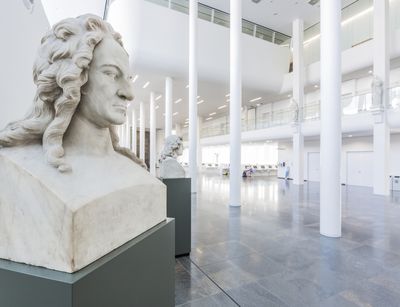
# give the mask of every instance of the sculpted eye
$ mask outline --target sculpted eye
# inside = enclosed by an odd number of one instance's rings
[[[115,80],[117,77],[117,73],[116,73],[112,71],[105,71],[104,74],[111,78]]]

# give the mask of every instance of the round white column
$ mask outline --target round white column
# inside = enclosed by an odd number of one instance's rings
[[[145,118],[144,101],[140,102],[140,156],[139,156],[144,162],[145,158]]]
[[[156,120],[155,99],[155,93],[151,91],[150,96],[150,168],[150,173],[155,176],[156,174]]]
[[[340,172],[341,150],[341,53],[340,41],[341,21],[341,1],[321,1],[321,128],[320,151],[320,234],[330,237],[341,237],[341,195]]]
[[[173,92],[172,85],[173,87],[173,82],[171,77],[166,77],[165,82],[165,138],[166,138],[172,134],[172,106]]]
[[[241,96],[242,92],[241,71],[242,66],[241,47],[242,23],[241,0],[230,0],[230,82],[230,175],[230,206],[241,206],[241,182],[242,178],[241,169]]]
[[[132,113],[132,150],[136,155],[137,153],[137,121],[136,112],[133,108]]]
[[[198,134],[197,127],[198,123],[197,122],[197,97],[198,83],[197,60],[197,26],[198,4],[198,0],[190,0],[189,9],[189,135],[188,133],[189,141],[189,174],[191,178],[191,192],[196,194],[197,190],[197,135]]]

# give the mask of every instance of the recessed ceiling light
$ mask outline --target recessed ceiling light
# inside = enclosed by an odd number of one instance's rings
[[[180,113],[178,112],[174,112],[173,115],[174,116],[178,115]]]
[[[136,74],[132,80],[133,83],[135,83],[139,76],[137,75]]]
[[[230,102],[230,99],[227,99],[226,102]]]
[[[288,94],[289,99],[291,96],[291,94]]]
[[[248,102],[254,102],[262,99],[262,97],[258,97],[256,98],[252,99]]]
[[[374,72],[371,70],[369,70],[368,73],[371,74]]]
[[[212,119],[214,117],[209,117],[205,119],[207,121]]]
[[[216,113],[217,112],[213,112],[208,115],[212,116],[216,114]]]
[[[216,109],[220,109],[219,110],[227,107],[227,105],[222,105],[220,106]]]
[[[147,88],[150,83],[148,80],[143,86],[143,89]]]
[[[349,138],[353,137],[353,135],[349,134],[351,135],[348,135]]]
[[[198,100],[200,97],[200,95],[198,95],[197,98]]]
[[[174,102],[176,104],[182,101],[182,98],[180,98],[178,99]]]
[[[155,100],[155,101],[159,100],[162,96],[163,95],[160,95],[156,97]]]
[[[205,101],[203,100],[201,100],[197,102],[197,104],[201,104]]]
[[[258,103],[257,102],[256,106],[260,106],[262,104]]]
[[[319,87],[316,83],[316,85],[314,85],[314,88],[318,88]]]
[[[226,97],[230,97],[230,93],[229,93],[224,96]]]

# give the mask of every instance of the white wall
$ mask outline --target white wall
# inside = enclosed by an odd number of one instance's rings
[[[342,143],[341,175],[341,182],[346,184],[347,164],[347,152],[366,152],[373,151],[373,143],[372,136],[367,136],[365,137],[353,137],[351,138],[347,137],[343,138]],[[400,176],[400,134],[392,134],[391,137],[390,160],[389,169],[389,175],[394,176],[392,175]],[[293,162],[292,158],[293,152],[291,141],[283,141],[279,142],[278,151],[278,162],[287,162],[289,166],[292,166]],[[305,141],[304,152],[304,178],[308,181],[308,153],[313,152],[320,152],[319,140],[309,140]]]
[[[35,6],[32,14],[27,10],[22,1],[7,0],[2,2],[2,9],[0,9],[0,18],[1,22],[0,31],[0,36],[3,42],[0,49],[0,64],[2,71],[0,82],[0,102],[1,106],[0,119],[0,129],[3,129],[5,125],[11,121],[22,118],[28,110],[34,98],[36,88],[33,82],[32,73],[32,69],[41,38],[49,28],[49,25],[40,1],[35,1]]]
[[[112,3],[109,14],[109,20],[115,29],[122,34],[126,48],[136,66],[141,69],[182,78],[187,78],[188,52],[188,15],[142,0],[119,0]],[[242,76],[243,84],[246,88],[277,92],[280,90],[284,74],[288,71],[290,55],[289,49],[242,33],[243,57],[243,65]],[[229,29],[198,18],[198,68],[199,78],[203,81],[221,82],[225,83],[229,82]]]

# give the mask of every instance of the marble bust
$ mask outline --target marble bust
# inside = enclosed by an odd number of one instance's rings
[[[299,106],[296,100],[292,98],[290,99],[289,108],[292,113],[292,123],[298,123],[299,121]]]
[[[372,104],[371,109],[376,111],[378,110],[382,110],[384,109],[383,102],[383,83],[381,79],[377,76],[374,76],[371,84],[372,96]]]
[[[179,162],[178,164],[177,157],[183,154],[183,142],[181,137],[174,135],[172,135],[166,138],[163,151],[161,153],[159,161],[160,165],[160,178],[185,178],[185,171]]]
[[[43,37],[33,71],[34,81],[37,87],[32,107],[24,119],[8,124],[0,134],[0,258],[67,272],[77,271],[164,220],[166,216],[166,187],[147,172],[144,164],[130,150],[119,145],[116,126],[125,123],[128,103],[133,97],[128,54],[123,47],[120,35],[114,31],[110,24],[93,15],[84,15],[77,18],[65,19],[58,23]]]

